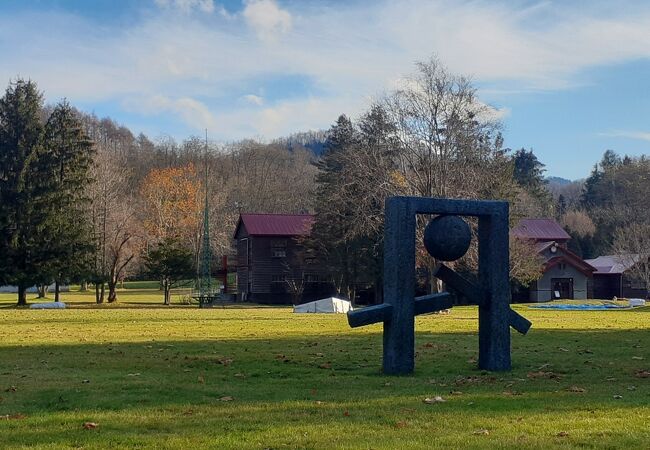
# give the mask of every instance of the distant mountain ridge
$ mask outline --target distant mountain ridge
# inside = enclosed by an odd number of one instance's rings
[[[311,151],[316,156],[321,156],[324,152],[328,136],[328,132],[324,130],[316,130],[314,131],[300,132],[292,134],[286,137],[280,137],[273,142],[282,145],[291,150],[296,146],[301,146]]]
[[[567,185],[573,183],[573,180],[570,180],[565,178],[554,176],[550,176],[545,178],[548,184],[553,184],[563,186],[563,185]]]

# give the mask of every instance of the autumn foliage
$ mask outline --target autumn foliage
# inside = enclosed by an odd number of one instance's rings
[[[182,167],[174,167],[151,170],[142,183],[141,194],[144,201],[144,216],[143,223],[147,233],[157,240],[168,238],[186,239],[191,242],[195,241],[200,231],[202,204],[201,200],[203,195],[194,165],[190,163]]]

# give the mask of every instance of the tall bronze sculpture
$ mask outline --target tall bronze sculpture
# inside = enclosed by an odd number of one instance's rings
[[[479,368],[492,371],[511,370],[510,337],[510,326],[525,335],[532,324],[510,308],[508,202],[499,201],[458,200],[412,197],[393,197],[386,200],[384,242],[384,303],[348,312],[348,322],[352,328],[379,322],[384,322],[383,347],[383,371],[387,374],[408,374],[414,371],[414,320],[416,315],[452,308],[451,296],[446,292],[415,298],[415,234],[417,214],[438,214],[425,228],[424,241],[426,250],[439,261],[453,261],[463,256],[468,250],[471,239],[471,230],[461,216],[478,217],[479,283],[472,283],[443,264],[439,265],[434,275],[479,307]]]

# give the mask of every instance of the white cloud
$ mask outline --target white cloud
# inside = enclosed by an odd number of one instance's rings
[[[599,133],[599,136],[606,137],[615,137],[632,139],[637,140],[650,141],[650,132],[643,131],[621,130],[615,130],[613,131]]]
[[[276,41],[279,35],[289,32],[292,26],[292,17],[289,12],[280,8],[277,4],[275,0],[247,0],[243,11],[243,15],[248,25],[256,32],[260,39],[267,41]]]
[[[518,2],[427,0],[386,0],[348,3],[294,2],[280,5],[274,0],[250,0],[236,13],[230,13],[211,0],[155,0],[164,9],[183,12],[200,11],[213,14],[146,14],[126,28],[109,28],[71,14],[51,13],[25,13],[18,18],[7,14],[0,17],[0,81],[19,75],[35,79],[51,101],[66,97],[73,103],[110,102],[127,105],[130,111],[150,114],[156,110],[143,107],[152,104],[160,111],[177,116],[197,130],[216,127],[225,140],[258,134],[271,138],[292,131],[327,127],[342,113],[357,116],[368,103],[366,99],[394,86],[394,81],[413,70],[413,62],[436,54],[451,71],[470,75],[497,99],[532,90],[566,89],[585,82],[583,74],[591,68],[650,58],[650,5],[643,3],[634,7],[604,3],[572,7],[569,2],[539,3],[527,9]],[[265,92],[264,80],[294,75],[314,83],[297,94],[285,85],[282,92]],[[252,92],[264,93],[264,99],[249,97]],[[145,104],[138,109],[134,99]],[[501,108],[501,118],[509,112]]]
[[[152,96],[128,99],[123,102],[125,109],[145,115],[160,115],[167,112],[170,112],[178,116],[192,129],[217,129],[217,122],[214,116],[206,105],[201,102],[189,97],[181,97],[175,99],[160,95],[154,95]]]
[[[241,97],[241,99],[245,102],[252,105],[260,106],[264,104],[264,98],[260,96],[252,94],[248,94]]]
[[[212,13],[215,9],[214,5],[213,0],[154,0],[156,5],[162,8],[171,8],[179,10],[186,14],[191,12],[196,9],[205,13]]]

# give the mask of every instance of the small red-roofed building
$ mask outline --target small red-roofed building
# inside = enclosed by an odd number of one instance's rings
[[[634,275],[632,270],[635,265],[643,262],[638,254],[629,254],[625,255],[608,255],[600,256],[594,259],[585,260],[596,269],[593,275],[593,297],[600,299],[611,299],[615,297],[622,298],[640,298],[644,299],[648,297],[648,292],[644,282]]]
[[[567,242],[572,238],[555,220],[546,218],[539,219],[522,219],[517,226],[511,230],[511,237],[534,243],[536,249],[544,263],[543,276],[529,286],[528,293],[528,300],[532,302],[541,302],[559,299],[586,299],[590,297],[591,281],[595,268],[567,248]]]
[[[305,249],[301,241],[309,237],[315,216],[307,214],[247,214],[241,213],[234,234],[237,252],[237,269],[238,301],[272,304],[282,304],[301,303],[327,297],[333,295],[333,287],[323,274],[315,259]]]

